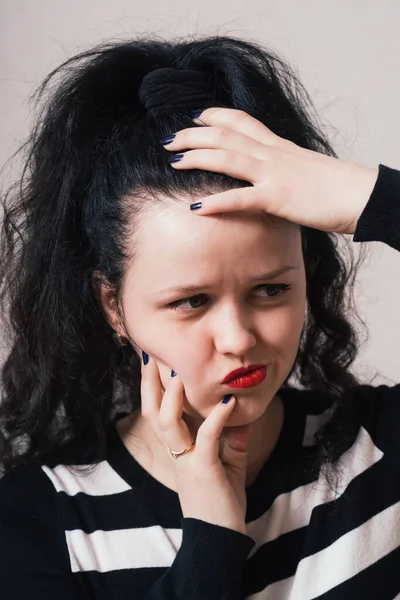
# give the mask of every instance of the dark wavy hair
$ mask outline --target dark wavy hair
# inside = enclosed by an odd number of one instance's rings
[[[99,305],[92,285],[95,273],[105,278],[115,290],[118,306],[127,265],[134,255],[123,243],[133,232],[143,209],[160,193],[172,199],[250,186],[250,182],[203,170],[174,170],[166,162],[167,151],[158,143],[160,138],[180,129],[199,126],[189,118],[194,109],[221,106],[242,110],[256,118],[277,134],[307,149],[337,156],[322,132],[309,95],[285,60],[259,44],[229,37],[214,36],[168,42],[151,37],[106,43],[72,57],[49,74],[33,96],[39,108],[31,134],[17,154],[23,152],[24,164],[20,178],[2,195],[3,215],[0,261],[0,297],[5,343],[9,344],[1,373],[0,436],[1,469],[5,472],[22,463],[40,463],[47,454],[68,464],[68,449],[89,438],[95,451],[94,465],[105,458],[108,426],[122,416],[140,408],[140,359],[132,346],[116,346],[112,329]],[[348,317],[357,317],[352,296],[353,280],[365,253],[361,252],[357,264],[347,239],[347,257],[339,247],[339,236],[302,226],[301,231],[307,286],[307,314],[295,364],[283,387],[289,387],[295,378],[302,388],[315,390],[339,405],[318,438],[318,465],[334,464],[344,448],[352,403],[343,401],[344,394],[359,384],[349,369],[359,349],[358,333]],[[207,74],[215,97],[208,104],[149,116],[139,98],[139,88],[145,75],[160,67],[197,70]]]

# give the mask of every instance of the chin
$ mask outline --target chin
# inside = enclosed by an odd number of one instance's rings
[[[235,394],[236,398],[236,405],[232,413],[226,423],[226,426],[232,427],[245,425],[256,421],[262,417],[272,400],[273,396],[266,400],[264,395],[263,400],[258,399],[260,398],[241,397],[237,394]]]

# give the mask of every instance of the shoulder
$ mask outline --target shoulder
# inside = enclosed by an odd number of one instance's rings
[[[56,490],[41,466],[24,464],[17,467],[6,473],[0,479],[0,518],[3,527],[5,520],[9,526],[22,527],[29,534],[36,535],[40,532],[49,534],[50,538],[54,538],[54,525],[60,520],[60,515]]]
[[[53,482],[45,471],[46,467],[42,465],[23,464],[2,475],[0,479],[0,547],[15,548],[19,555],[22,550],[28,555],[37,557],[41,554],[64,570],[69,570],[69,559],[66,545],[63,508],[60,496]]]
[[[360,420],[360,424],[367,430],[376,445],[384,452],[388,454],[400,463],[400,383],[392,386],[386,385],[363,385],[355,387],[353,392],[355,408]]]
[[[343,431],[353,431],[355,436],[363,429],[375,446],[381,450],[387,457],[400,463],[400,384],[392,385],[379,385],[361,384],[346,391],[339,400],[334,401],[328,393],[314,390],[291,390],[292,403],[297,405],[297,409],[306,415],[306,436],[311,439],[319,428],[330,421],[335,419],[335,424],[339,424]],[[340,419],[336,412],[340,410]]]
[[[5,598],[29,598],[33,600],[45,598],[57,598],[61,600],[69,598],[83,598],[71,571],[71,566],[65,533],[63,513],[60,497],[53,484],[40,465],[35,466],[24,464],[9,471],[0,478],[0,572],[1,588]]]
[[[24,501],[28,495],[32,500],[36,497],[40,497],[43,501],[55,498],[55,491],[44,471],[42,466],[37,464],[26,463],[14,468],[1,476],[0,481],[0,505],[7,503],[11,500],[18,501]]]

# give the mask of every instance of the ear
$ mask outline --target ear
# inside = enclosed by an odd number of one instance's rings
[[[121,322],[121,318],[118,313],[116,299],[115,290],[106,279],[105,277],[97,272],[94,272],[91,280],[91,285],[94,296],[101,312],[112,329],[116,332],[123,332],[124,328]],[[131,340],[131,344],[140,359],[142,355],[141,348],[138,346]]]
[[[117,313],[117,308],[116,304],[115,291],[106,279],[102,275],[95,271],[92,276],[91,283],[92,290],[100,310],[109,324],[115,331],[119,331],[120,325],[120,320]]]

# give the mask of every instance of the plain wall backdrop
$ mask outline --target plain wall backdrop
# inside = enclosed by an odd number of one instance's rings
[[[339,158],[376,168],[379,163],[399,169],[400,105],[400,3],[396,0],[300,0],[233,0],[229,2],[208,0],[199,3],[192,0],[148,0],[142,3],[123,0],[2,0],[0,4],[0,161],[1,167],[23,141],[31,123],[32,113],[29,97],[46,74],[67,58],[78,52],[107,39],[126,39],[134,35],[154,33],[168,39],[190,35],[230,35],[262,43],[283,55],[296,70],[319,111],[320,119]],[[400,353],[397,346],[400,329],[400,253],[379,243],[369,243],[369,258],[357,279],[355,294],[359,314],[368,326],[369,336],[352,369],[366,382],[391,384],[400,381]],[[7,181],[3,173],[1,180],[3,188]],[[357,256],[359,244],[353,243]]]

